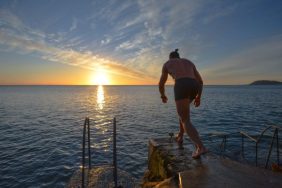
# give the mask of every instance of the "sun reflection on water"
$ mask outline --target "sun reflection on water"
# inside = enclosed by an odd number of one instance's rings
[[[104,97],[105,99],[104,94],[104,89],[102,85],[99,85],[97,89],[97,101],[98,109],[102,110],[104,107],[105,101]]]

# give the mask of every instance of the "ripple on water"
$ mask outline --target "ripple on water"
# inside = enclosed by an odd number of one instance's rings
[[[94,164],[107,163],[112,163],[112,117],[117,117],[117,132],[118,162],[119,168],[131,173],[135,177],[140,179],[147,167],[147,147],[149,138],[166,135],[170,132],[178,132],[178,120],[173,99],[173,87],[167,87],[168,103],[164,105],[160,101],[157,88],[150,86],[109,86],[103,87],[104,91],[103,104],[98,98],[96,86],[75,87],[53,86],[35,87],[27,86],[25,87],[0,87],[0,152],[0,187],[63,187],[75,170],[80,167],[81,155],[82,127],[86,116],[91,117],[91,136],[92,160]],[[262,88],[238,86],[225,87],[221,86],[206,86],[204,90],[202,104],[200,108],[191,107],[193,123],[198,129],[202,137],[211,132],[215,131],[233,133],[241,129],[253,133],[260,131],[267,122],[281,123],[282,88]],[[235,137],[227,141],[228,148],[232,153],[238,147],[241,137]],[[251,143],[245,146],[252,148]],[[213,145],[206,141],[208,146]],[[262,147],[260,152],[266,149]]]

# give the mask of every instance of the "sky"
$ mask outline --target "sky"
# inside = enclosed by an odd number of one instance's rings
[[[162,67],[167,60],[170,52],[178,48],[181,57],[189,59],[194,62],[206,85],[222,85],[247,84],[256,80],[275,80],[282,81],[282,1],[278,0],[178,0],[110,0],[105,1],[95,0],[90,1],[86,0],[0,0],[0,85],[83,85],[100,84],[123,85],[154,85],[158,83]],[[172,78],[167,83],[173,83]]]

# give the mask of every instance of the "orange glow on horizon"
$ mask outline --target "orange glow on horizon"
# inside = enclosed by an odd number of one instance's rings
[[[56,64],[55,67],[41,68],[34,72],[30,67],[26,67],[26,69],[21,69],[21,74],[17,74],[14,72],[9,72],[5,75],[0,75],[0,85],[158,85],[158,78],[152,79],[145,76],[137,76],[133,77],[125,71],[117,71],[114,69],[107,68],[109,69],[98,67],[94,70],[89,70],[61,64]],[[39,65],[36,66],[40,67]]]

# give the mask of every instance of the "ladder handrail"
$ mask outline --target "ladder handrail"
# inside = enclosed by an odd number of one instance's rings
[[[244,158],[244,136],[248,138],[252,141],[255,142],[256,147],[256,158],[255,162],[257,167],[258,159],[258,145],[266,132],[267,131],[271,129],[273,130],[274,128],[273,136],[272,134],[272,139],[268,154],[266,161],[265,168],[267,168],[269,160],[272,150],[274,139],[275,138],[276,138],[276,142],[277,158],[277,163],[279,166],[279,139],[278,134],[280,127],[273,125],[266,127],[257,138],[255,138],[242,131],[240,131],[240,133],[242,137],[242,155]]]
[[[88,147],[88,168],[90,171],[91,167],[91,155],[90,146],[91,148],[90,139],[90,121],[89,117],[86,117],[84,123],[83,128],[83,132],[82,149],[82,178],[81,187],[84,188],[85,184],[85,149],[86,137],[85,139],[86,135],[86,128],[88,133],[87,132],[88,138],[87,137]]]
[[[270,129],[272,128],[275,129],[281,129],[277,126],[272,125],[267,127],[266,127],[257,138],[255,138],[251,136],[245,132],[244,131],[240,131],[240,134],[243,135],[253,141],[257,143],[259,143],[262,138],[263,137],[265,132]]]
[[[257,142],[259,142],[263,136],[265,132],[271,128],[277,130],[275,129],[279,130],[281,128],[279,127],[274,125],[270,125],[272,126],[269,126],[263,130],[260,136],[258,137]]]
[[[116,146],[116,119],[114,116],[113,123],[113,164],[114,168],[113,170],[114,184],[114,188],[117,188],[118,187],[117,180],[117,161]]]
[[[264,129],[263,130],[260,135],[255,138],[256,137],[251,136],[245,132],[244,131],[240,131],[235,133],[218,133],[208,136],[209,138],[214,137],[221,137],[223,138],[220,147],[224,149],[222,150],[225,150],[227,139],[228,136],[238,133],[240,134],[242,139],[241,144],[242,142],[241,151],[243,158],[244,156],[244,137],[248,138],[250,140],[255,143],[256,147],[256,165],[257,167],[258,157],[258,145],[267,131],[270,129],[274,130],[270,147],[268,153],[266,161],[265,168],[267,168],[270,157],[272,150],[273,144],[276,137],[276,143],[277,161],[278,166],[280,162],[279,159],[279,136],[278,138],[279,130],[281,130],[282,129],[278,126],[274,125],[270,125]]]

